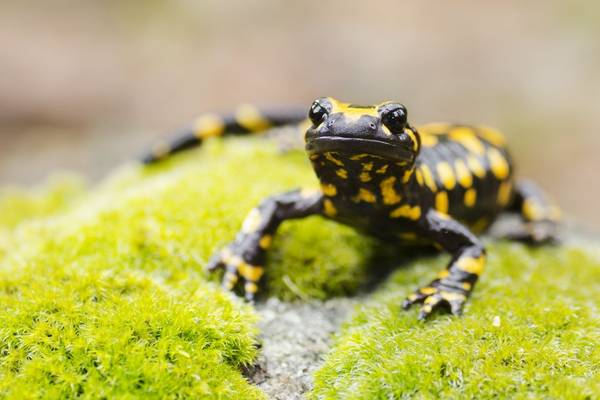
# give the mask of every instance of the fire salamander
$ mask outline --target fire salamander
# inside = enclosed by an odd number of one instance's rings
[[[344,103],[328,97],[315,100],[308,113],[308,121],[305,112],[262,112],[251,106],[241,106],[235,114],[224,117],[213,115],[203,115],[172,143],[159,145],[144,159],[144,163],[153,163],[171,154],[198,144],[206,138],[231,134],[261,132],[275,126],[306,123],[305,148],[320,184],[320,190],[299,189],[269,197],[250,211],[234,241],[214,255],[207,265],[209,272],[224,267],[223,287],[233,289],[241,276],[246,299],[252,301],[258,289],[258,282],[263,274],[265,255],[279,226],[283,221],[318,214],[324,217],[353,227],[395,245],[416,241],[431,244],[453,256],[448,265],[436,278],[407,297],[402,306],[406,309],[421,303],[419,318],[424,319],[436,308],[447,308],[455,315],[461,314],[466,301],[483,271],[486,261],[486,251],[477,234],[483,232],[501,212],[518,212],[523,222],[523,234],[518,238],[536,243],[552,240],[555,236],[559,213],[558,208],[550,204],[542,191],[533,183],[514,179],[512,162],[502,134],[492,128],[444,123],[438,123],[415,127],[408,122],[406,109],[401,103],[387,102],[372,106],[361,106]]]

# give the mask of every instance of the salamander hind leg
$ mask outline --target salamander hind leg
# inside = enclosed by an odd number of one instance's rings
[[[249,301],[253,301],[258,288],[258,283],[264,272],[265,254],[279,225],[286,219],[295,219],[321,213],[322,209],[322,193],[317,190],[295,190],[290,192],[270,197],[262,201],[259,206],[251,210],[246,218],[240,231],[232,243],[216,253],[207,264],[206,269],[211,272],[223,267],[225,271],[222,286],[230,291],[235,287],[240,277],[244,279],[244,288],[245,298]]]
[[[557,236],[558,224],[560,217],[560,212],[559,208],[551,203],[542,189],[536,183],[526,180],[520,180],[515,186],[515,195],[513,203],[509,210],[519,213],[524,223],[523,229],[514,233],[509,235],[511,239],[524,241],[532,243],[539,244],[556,241]]]

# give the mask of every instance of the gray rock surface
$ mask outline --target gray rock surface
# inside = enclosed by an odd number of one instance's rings
[[[286,303],[272,297],[264,303],[257,304],[256,308],[260,316],[259,328],[261,333],[262,348],[256,365],[250,369],[246,373],[251,382],[257,385],[272,399],[301,399],[303,394],[312,388],[312,374],[321,364],[324,356],[330,348],[333,334],[339,331],[340,326],[347,318],[360,298],[336,298],[324,302],[296,303]]]

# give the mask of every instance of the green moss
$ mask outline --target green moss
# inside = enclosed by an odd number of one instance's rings
[[[168,395],[258,398],[263,396],[240,376],[239,367],[252,361],[255,355],[254,313],[207,283],[202,268],[214,251],[234,238],[246,213],[267,195],[306,185],[317,185],[303,154],[291,153],[281,156],[269,142],[258,140],[235,140],[226,142],[212,141],[203,150],[182,155],[155,167],[124,166],[95,189],[70,203],[54,189],[18,200],[1,200],[4,229],[0,239],[0,332],[2,347],[0,354],[0,397],[65,397],[80,394],[90,397],[117,397],[131,394],[161,397]],[[369,255],[368,242],[353,232],[315,218],[311,221],[284,224],[269,266],[269,292],[286,298],[310,296],[319,298],[355,291]]]
[[[363,306],[345,328],[324,365],[316,374],[316,382],[312,398],[384,399],[403,398],[592,398],[600,393],[600,318],[598,310],[600,298],[600,258],[597,251],[576,245],[548,248],[530,249],[515,243],[489,245],[489,265],[462,319],[439,315],[425,324],[416,321],[417,310],[402,312],[400,305],[404,297],[419,284],[428,281],[438,268],[442,268],[446,260],[439,257],[417,261],[396,272],[368,305]]]
[[[49,180],[47,184],[37,188],[25,190],[16,187],[0,189],[0,229],[5,229],[12,228],[25,220],[49,216],[65,209],[85,193],[85,185],[81,179],[72,175],[57,175]]]
[[[316,181],[303,153],[279,154],[270,143],[255,138],[210,142],[205,148],[179,156],[150,169],[125,165],[93,190],[84,193],[80,184],[67,183],[51,184],[43,190],[2,192],[0,200],[0,398],[135,397],[264,398],[263,394],[244,380],[239,369],[256,358],[255,312],[209,282],[219,277],[206,277],[202,269],[213,251],[233,239],[246,213],[265,196],[301,186],[316,186]],[[448,257],[420,259],[395,272],[346,327],[316,378],[314,398],[488,397],[592,397],[599,392],[600,342],[599,302],[600,254],[578,245],[533,250],[514,243],[491,244],[489,266],[462,319],[440,315],[425,325],[416,321],[416,311],[402,312],[399,306],[404,296],[443,267]],[[383,254],[373,241],[346,228],[317,217],[283,224],[267,263],[267,293],[286,299],[322,298],[355,292],[368,275],[366,267]]]

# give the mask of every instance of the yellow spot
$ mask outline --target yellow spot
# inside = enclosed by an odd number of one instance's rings
[[[384,174],[386,173],[388,168],[388,164],[386,164],[384,165],[375,171],[378,174]]]
[[[483,155],[485,154],[485,147],[481,141],[477,137],[472,129],[465,127],[459,127],[451,130],[449,134],[450,138],[458,142],[471,152],[476,154]]]
[[[249,280],[254,281],[258,281],[264,273],[264,269],[258,266],[255,266],[242,262],[238,268],[240,275]]]
[[[272,242],[272,235],[267,234],[260,238],[259,245],[262,249],[265,249],[269,248]]]
[[[369,154],[363,153],[362,154],[354,155],[349,158],[352,160],[361,160],[361,159],[369,156]]]
[[[435,200],[435,208],[440,212],[446,214],[448,213],[449,203],[448,196],[447,192],[443,191],[436,193]]]
[[[472,273],[470,274],[480,275],[483,271],[485,263],[485,256],[481,254],[481,256],[477,258],[469,257],[462,257],[457,260],[455,265],[460,269],[467,272]]]
[[[408,136],[409,136],[413,144],[413,149],[415,152],[418,151],[418,141],[415,134],[414,133],[411,129],[407,128],[405,130],[404,128],[404,133]]]
[[[425,287],[420,289],[419,288],[419,292],[422,294],[427,295],[435,294],[437,291],[438,290],[432,287]]]
[[[359,176],[360,181],[363,182],[369,182],[372,178],[368,172],[362,172]]]
[[[403,176],[402,178],[402,182],[404,183],[408,183],[414,171],[414,169],[410,169],[405,171]]]
[[[485,177],[486,173],[485,169],[484,168],[479,159],[475,156],[469,156],[467,159],[467,164],[469,168],[474,175],[480,178],[481,178]]]
[[[421,141],[422,146],[427,147],[431,147],[435,146],[438,142],[438,138],[432,134],[421,132],[421,130],[419,130]]]
[[[257,292],[258,288],[257,284],[254,282],[246,282],[244,286],[245,292],[253,294]]]
[[[388,136],[391,136],[392,134],[388,127],[384,125],[381,126],[383,132]]]
[[[472,207],[475,205],[477,197],[477,193],[475,189],[473,188],[469,188],[464,194],[464,199],[463,197],[464,204],[468,207]]]
[[[506,143],[506,140],[503,134],[496,130],[489,127],[483,126],[479,128],[479,132],[482,137],[489,142],[499,147],[504,147]]]
[[[309,158],[309,159],[313,161],[319,159],[320,157],[320,155],[316,154],[312,154],[314,155],[310,155]]]
[[[454,175],[453,171],[451,167],[447,162],[441,162],[437,164],[437,172],[442,183],[446,188],[450,190],[454,188],[456,184],[456,179]]]
[[[449,271],[446,269],[444,269],[437,274],[437,278],[442,279],[447,278],[445,277],[449,276]]]
[[[360,188],[358,194],[351,199],[355,202],[357,202],[364,201],[370,203],[375,203],[376,201],[376,196],[370,191],[364,188]]]
[[[454,164],[455,169],[456,173],[457,179],[461,186],[465,188],[469,188],[473,182],[472,176],[469,170],[465,164],[462,160],[456,160]]]
[[[200,139],[205,139],[211,137],[220,136],[224,132],[225,126],[223,120],[218,115],[212,114],[203,115],[196,119],[193,126],[195,136]]]
[[[373,163],[371,162],[367,162],[369,163],[363,163],[362,166],[363,170],[366,171],[371,171],[373,167]]]
[[[321,183],[321,188],[323,193],[327,196],[333,197],[334,196],[337,194],[337,188],[333,184],[325,183]]]
[[[436,304],[440,302],[441,300],[441,298],[436,296],[429,296],[431,297],[427,297],[424,302],[425,306],[422,308],[429,307],[431,308],[431,306]]]
[[[419,186],[423,186],[424,182],[423,177],[421,170],[417,169],[415,173],[417,181],[419,185]]]
[[[153,146],[152,152],[153,156],[158,159],[162,158],[169,154],[171,150],[170,145],[164,142],[160,142]]]
[[[328,99],[332,106],[332,113],[343,113],[346,118],[353,119],[358,119],[364,115],[368,115],[378,117],[377,109],[376,106],[358,107],[354,107],[348,103],[343,103],[333,98],[329,97]]]
[[[262,219],[260,211],[254,207],[249,213],[243,223],[242,228],[242,233],[251,233],[257,230],[259,227]]]
[[[271,125],[270,121],[265,118],[260,112],[257,108],[252,105],[248,104],[244,104],[237,108],[235,115],[235,118],[238,124],[244,128],[252,132],[256,132],[263,131],[269,128]]]
[[[404,217],[413,220],[418,220],[421,215],[421,210],[419,206],[412,207],[409,205],[404,205],[398,208],[397,208],[390,213],[390,217],[395,218],[399,218]]]
[[[423,306],[421,310],[426,314],[428,314],[432,312],[432,306],[429,304],[427,304]],[[430,299],[432,298],[428,298],[428,300]]]
[[[329,152],[326,152],[325,154],[325,158],[338,166],[342,166],[344,165],[343,162],[333,156],[333,154]]]
[[[381,181],[380,186],[381,191],[383,200],[383,203],[387,205],[391,205],[399,203],[402,197],[395,191],[394,185],[396,181],[396,177],[392,176]]]
[[[234,287],[238,280],[238,277],[235,273],[231,272],[226,272],[224,276],[225,287],[229,290],[230,290]]]
[[[326,216],[332,217],[336,215],[337,214],[337,210],[331,201],[332,200],[326,199],[325,199],[323,205],[324,203],[324,212]]]
[[[429,123],[418,127],[418,129],[419,133],[423,134],[436,135],[440,135],[445,134],[449,131],[451,127],[448,123]]]
[[[506,160],[498,150],[494,148],[490,148],[488,151],[488,158],[490,161],[490,167],[494,175],[500,180],[504,180],[509,174],[509,166]]]
[[[466,300],[466,296],[464,295],[465,294],[446,291],[441,291],[440,294],[442,298],[448,302],[458,301],[462,301]]]
[[[468,291],[472,289],[472,284],[468,282],[463,282],[462,285],[463,289]]]
[[[503,207],[507,205],[509,202],[511,197],[512,191],[512,184],[510,181],[506,181],[501,183],[498,189],[497,198],[498,204]]]
[[[527,220],[533,221],[540,220],[544,218],[544,211],[542,206],[534,200],[528,197],[523,203],[522,208],[522,212],[524,216]]]
[[[338,169],[335,171],[338,176],[343,179],[347,179],[347,171],[344,169]]]

